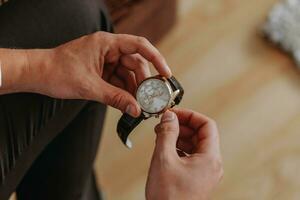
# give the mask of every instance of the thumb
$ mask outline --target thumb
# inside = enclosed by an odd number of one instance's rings
[[[131,94],[124,90],[120,88],[114,86],[104,81],[103,81],[101,89],[103,90],[100,101],[105,104],[113,107],[117,109],[118,109],[124,113],[126,112],[128,114],[134,117],[138,117],[140,115],[141,111],[140,107],[135,99]]]
[[[166,111],[161,118],[161,122],[155,127],[155,131],[157,135],[156,142],[156,146],[155,148],[156,152],[165,152],[166,154],[167,155],[175,153],[177,156],[176,149],[176,145],[179,134],[179,124],[178,119],[175,113],[171,111]]]

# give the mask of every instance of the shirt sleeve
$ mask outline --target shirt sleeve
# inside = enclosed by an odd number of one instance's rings
[[[0,89],[2,85],[2,74],[1,61],[0,62]]]

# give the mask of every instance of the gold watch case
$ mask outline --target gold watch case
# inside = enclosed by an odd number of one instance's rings
[[[158,75],[156,76],[150,77],[144,80],[140,83],[139,87],[146,81],[150,79],[158,79],[164,82],[166,85],[167,86],[170,97],[168,103],[165,107],[164,109],[159,112],[153,113],[148,112],[142,109],[143,115],[144,113],[145,118],[155,117],[158,118],[160,114],[164,113],[164,112],[170,108],[175,105],[174,99],[175,100],[176,96],[177,97],[180,92],[180,90],[177,90],[173,91],[172,87],[166,77],[165,77]],[[137,95],[136,93],[136,98],[138,101]],[[140,104],[139,101],[138,103]]]

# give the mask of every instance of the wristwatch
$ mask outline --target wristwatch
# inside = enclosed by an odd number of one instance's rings
[[[140,116],[135,118],[125,113],[121,117],[118,122],[117,128],[117,132],[120,138],[125,145],[130,148],[132,147],[132,144],[128,137],[135,127],[137,127],[142,121],[151,117],[157,117],[168,109],[180,103],[182,99],[184,92],[183,88],[173,75],[171,78],[166,78],[160,75],[152,77],[146,79],[139,85],[137,89],[136,96],[137,101],[141,108],[142,112]]]

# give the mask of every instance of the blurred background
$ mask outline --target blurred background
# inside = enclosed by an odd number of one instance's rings
[[[215,119],[218,123],[221,136],[221,144],[224,161],[225,177],[213,197],[218,200],[295,200],[300,198],[300,175],[298,171],[300,164],[300,75],[291,59],[264,39],[261,34],[261,28],[269,11],[277,0],[253,0],[249,1],[235,0],[166,0],[162,1],[144,0],[106,0],[116,26],[116,32],[136,34],[145,36],[154,43],[166,58],[174,74],[184,86],[186,92],[181,107],[189,108],[205,114]],[[97,170],[98,183],[108,200],[137,200],[144,199],[145,184],[153,148],[155,135],[153,129],[159,119],[152,119],[140,125],[134,132],[131,137],[135,147],[131,150],[123,146],[116,134],[116,124],[122,113],[110,108],[107,115],[105,128],[95,166]]]

